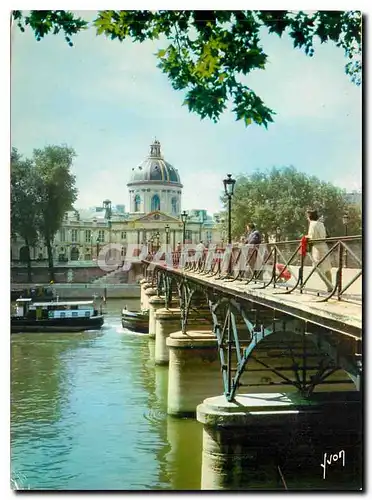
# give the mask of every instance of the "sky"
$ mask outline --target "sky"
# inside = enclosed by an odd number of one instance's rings
[[[66,144],[74,148],[77,154],[73,168],[79,193],[75,208],[84,208],[99,205],[107,198],[114,204],[129,205],[127,184],[133,167],[141,163],[148,153],[150,144],[155,137],[160,141],[165,159],[179,170],[183,189],[182,209],[207,209],[211,214],[219,210],[224,178],[228,172],[234,176],[291,164],[298,170],[335,184],[348,190],[360,190],[362,177],[361,88],[352,84],[344,71],[346,61],[342,49],[327,44],[316,46],[314,58],[306,57],[302,51],[294,49],[288,37],[263,36],[263,46],[269,57],[266,71],[253,72],[246,81],[268,106],[276,111],[275,121],[267,130],[254,124],[246,128],[242,121],[235,121],[234,114],[227,110],[217,124],[191,113],[182,105],[184,93],[173,89],[166,76],[156,66],[155,52],[166,45],[163,41],[134,44],[129,40],[122,43],[96,35],[93,28],[74,37],[74,47],[69,47],[62,36],[48,36],[38,43],[30,31],[23,33],[14,28],[11,35],[11,144],[26,156],[31,156],[33,148],[41,148],[49,144]],[[85,18],[94,19],[94,11],[83,12]]]

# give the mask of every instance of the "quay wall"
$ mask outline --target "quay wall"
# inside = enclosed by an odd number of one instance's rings
[[[93,295],[103,296],[107,299],[114,298],[140,298],[140,284],[122,284],[118,285],[108,284],[94,284],[74,283],[72,284],[56,284],[52,285],[55,296],[56,294],[61,299],[77,298],[75,299],[91,299]],[[12,289],[17,289],[30,288],[30,284],[25,283],[12,286]],[[38,283],[33,286],[51,286],[47,283]]]
[[[69,271],[71,268],[73,271],[73,281],[77,283],[89,283],[96,279],[107,275],[107,272],[98,267],[88,267],[78,268],[69,266],[67,267],[57,267],[54,271],[56,283],[68,283]],[[49,283],[49,277],[48,268],[43,266],[44,267],[32,267],[32,283]],[[11,283],[27,283],[27,267],[15,267],[11,269]]]

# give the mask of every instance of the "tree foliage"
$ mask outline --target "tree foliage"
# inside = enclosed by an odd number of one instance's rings
[[[348,62],[345,69],[353,82],[359,85],[361,81],[361,39],[362,19],[360,11],[318,11],[310,12],[296,11],[170,11],[166,10],[152,11],[141,10],[127,11],[102,10],[93,23],[98,34],[122,41],[129,38],[136,42],[165,38],[169,43],[156,53],[159,60],[158,67],[167,75],[174,89],[187,92],[184,102],[188,109],[203,118],[209,118],[216,122],[231,100],[236,119],[243,121],[247,126],[254,122],[267,128],[275,114],[250,87],[242,82],[242,78],[255,70],[264,70],[268,59],[261,42],[262,28],[280,37],[285,33],[292,39],[294,48],[302,49],[311,58],[314,54],[314,42],[319,39],[321,43],[332,42],[343,49]],[[21,11],[14,11],[13,16],[22,31],[29,24],[38,41],[48,33],[57,33],[62,29],[68,42],[72,46],[71,36],[81,30],[87,28],[88,23],[71,12],[61,11],[31,11],[25,17]]]
[[[77,196],[77,190],[75,186],[75,177],[70,171],[73,159],[76,155],[74,150],[66,146],[51,145],[41,149],[34,149],[32,159],[22,159],[16,148],[12,148],[11,161],[11,209],[12,233],[20,235],[25,241],[26,245],[34,245],[38,238],[42,238],[47,246],[49,266],[50,279],[54,280],[53,256],[52,251],[52,242],[57,231],[61,226],[65,212],[71,208]]]
[[[61,226],[65,212],[70,210],[77,197],[77,190],[75,186],[75,177],[70,171],[73,159],[76,155],[74,150],[66,146],[47,146],[43,149],[35,149],[33,153],[33,160],[35,167],[36,176],[38,180],[37,191],[37,197],[40,216],[38,219],[38,231],[43,238],[47,247],[49,264],[50,278],[54,280],[52,245],[55,234]]]
[[[302,235],[307,234],[308,223],[305,214],[307,209],[312,208],[317,209],[320,216],[323,216],[325,225],[329,236],[340,236],[344,234],[344,229],[342,218],[345,211],[349,211],[349,234],[360,234],[361,224],[361,213],[355,208],[349,206],[345,200],[345,192],[341,189],[312,176],[299,172],[293,167],[274,168],[267,172],[256,172],[249,176],[240,176],[237,180],[232,203],[232,232],[236,241],[246,232],[246,224],[253,221],[266,239],[275,235],[277,228],[280,228],[281,238],[290,240],[299,239]]]
[[[14,236],[19,235],[24,239],[27,252],[28,279],[31,280],[31,268],[30,247],[36,243],[38,237],[36,228],[37,226],[38,208],[36,200],[36,187],[35,178],[33,174],[33,166],[31,161],[27,159],[23,159],[16,148],[12,148],[11,155],[11,234]]]

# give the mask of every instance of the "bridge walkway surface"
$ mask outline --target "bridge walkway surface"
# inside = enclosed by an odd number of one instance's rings
[[[190,280],[205,286],[214,288],[226,294],[230,294],[243,300],[252,300],[257,303],[271,308],[331,329],[360,340],[362,336],[362,306],[361,302],[351,298],[344,297],[342,301],[332,298],[327,301],[323,301],[314,293],[300,293],[300,291],[295,290],[289,294],[285,294],[285,289],[279,285],[275,288],[271,287],[261,288],[259,283],[246,284],[235,281],[221,280],[214,277],[207,277],[199,276],[195,273],[188,271],[173,270],[174,273],[179,273]]]

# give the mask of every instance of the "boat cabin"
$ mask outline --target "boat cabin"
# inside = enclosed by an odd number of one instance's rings
[[[47,319],[56,319],[86,317],[98,316],[98,312],[95,306],[94,300],[84,301],[66,301],[44,302],[34,302],[29,298],[21,298],[16,300],[16,317],[21,318],[34,319],[38,320]]]

